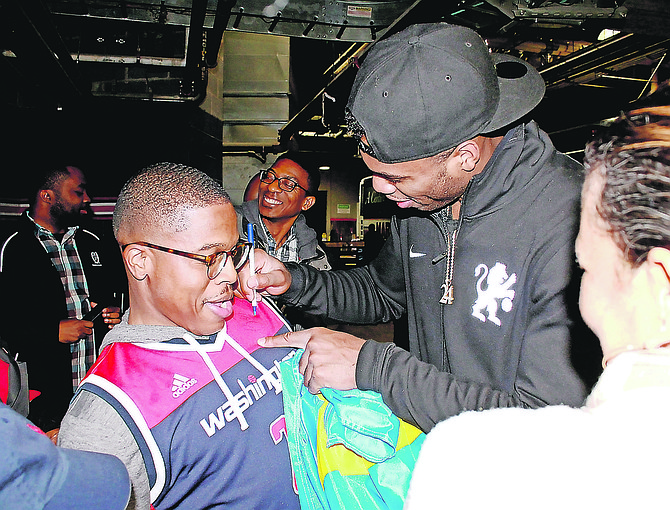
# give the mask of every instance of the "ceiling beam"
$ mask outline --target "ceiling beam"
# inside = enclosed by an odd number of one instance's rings
[[[324,74],[327,83],[306,105],[279,130],[279,142],[281,146],[287,146],[289,140],[312,115],[314,105],[321,102],[323,94],[347,71],[357,64],[358,60],[378,41],[384,38],[387,34],[391,34],[405,27],[402,24],[404,21],[417,6],[421,4],[422,0],[415,0],[392,24],[378,33],[378,37],[374,43],[354,43],[332,64]]]
[[[548,89],[562,87],[568,85],[589,83],[599,78],[603,75],[627,68],[647,59],[655,60],[662,57],[670,48],[670,39],[660,39],[643,35],[622,33],[604,41],[586,47],[539,69],[540,73],[544,79]]]

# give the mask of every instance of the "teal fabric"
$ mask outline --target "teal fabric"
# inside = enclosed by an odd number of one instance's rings
[[[327,407],[325,418],[327,441],[328,446],[335,444],[344,444],[350,449],[372,462],[383,462],[394,455],[399,431],[399,420],[383,402],[380,394],[371,391],[353,390],[344,392],[324,387],[322,394],[332,405]]]
[[[323,487],[320,480],[317,462],[317,440],[319,411],[325,403],[316,395],[312,395],[305,387],[297,366],[303,351],[299,351],[294,357],[281,363],[284,409],[290,455],[299,493],[300,502],[302,510],[326,510],[342,508],[350,509],[381,510],[402,509],[409,485],[412,471],[425,437],[422,433],[410,444],[396,451],[400,427],[400,421],[383,402],[381,395],[375,392],[358,390],[342,391],[323,388],[322,395],[327,401],[324,420],[327,447],[341,444],[373,464],[365,474],[343,474],[335,469],[325,475]]]

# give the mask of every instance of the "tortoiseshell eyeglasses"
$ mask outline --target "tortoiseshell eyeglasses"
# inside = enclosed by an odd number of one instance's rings
[[[207,267],[207,275],[210,280],[214,279],[220,274],[229,258],[233,261],[234,267],[236,271],[240,269],[247,260],[251,247],[251,243],[239,242],[231,251],[221,251],[208,255],[201,255],[161,246],[146,242],[134,242],[122,246],[122,251],[132,244],[144,246],[161,251],[195,260],[204,263]]]

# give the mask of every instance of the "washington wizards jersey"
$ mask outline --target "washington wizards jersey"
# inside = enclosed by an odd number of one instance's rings
[[[288,332],[289,327],[278,312],[263,302],[259,303],[257,316],[253,316],[249,302],[238,299],[234,305],[234,313],[220,333],[207,338],[196,338],[187,334],[167,342],[147,343],[114,343],[105,348],[79,389],[95,393],[112,405],[122,417],[137,441],[148,473],[151,501],[155,509],[178,508],[190,509],[224,507],[234,509],[298,509],[299,505],[291,471],[282,401],[279,363],[296,352],[287,348],[260,349],[257,338]]]

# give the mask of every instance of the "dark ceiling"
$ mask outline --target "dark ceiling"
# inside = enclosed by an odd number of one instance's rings
[[[443,21],[472,27],[484,37],[493,51],[511,53],[531,62],[545,79],[548,94],[533,115],[563,151],[579,151],[591,126],[627,107],[670,76],[670,63],[665,55],[670,47],[670,1],[648,0],[273,0],[146,0],[124,1],[98,0],[0,0],[0,112],[4,116],[2,136],[6,170],[22,164],[23,159],[65,145],[89,149],[88,159],[125,161],[120,154],[144,152],[147,160],[155,157],[183,159],[206,168],[216,168],[221,153],[227,150],[211,121],[195,111],[205,92],[207,69],[216,65],[216,57],[223,31],[240,31],[291,36],[291,119],[279,130],[277,147],[246,148],[261,153],[280,151],[294,138],[302,149],[329,151],[342,132],[342,108],[353,79],[356,61],[377,41],[413,23]],[[605,29],[616,31],[610,38],[598,40]],[[324,101],[324,92],[339,101]],[[188,154],[179,151],[188,145]]]

